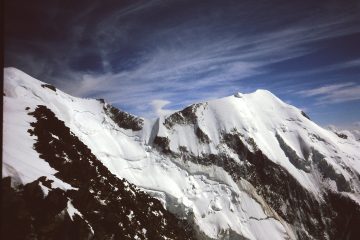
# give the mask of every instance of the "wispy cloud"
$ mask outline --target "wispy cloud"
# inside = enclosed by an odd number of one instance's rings
[[[360,85],[352,82],[347,82],[345,83],[328,85],[312,89],[299,91],[299,94],[304,96],[307,97],[315,97],[317,102],[317,104],[322,104],[337,103],[356,100],[360,100]]]
[[[189,46],[179,46],[165,43],[157,48],[144,53],[138,58],[136,67],[118,72],[108,72],[104,74],[85,74],[80,77],[80,81],[71,82],[67,90],[78,96],[102,95],[110,101],[126,105],[136,109],[138,104],[145,104],[161,97],[168,100],[185,101],[184,93],[202,92],[210,88],[214,97],[218,97],[225,93],[230,94],[237,91],[235,82],[248,77],[253,77],[268,72],[267,65],[287,59],[295,58],[310,53],[312,49],[303,46],[305,41],[314,41],[319,39],[322,33],[308,35],[307,32],[312,32],[311,28],[302,30],[296,29],[283,30],[269,34],[252,36],[251,39],[231,36],[226,36],[222,39],[208,41],[201,45]],[[196,35],[192,39],[183,39],[196,43]],[[232,82],[233,87],[228,89]],[[225,86],[228,91],[223,91]]]
[[[171,110],[168,110],[163,108],[171,102],[169,101],[156,99],[151,102],[151,105],[153,109],[153,111],[156,115],[156,117],[163,116],[171,113],[175,111]]]
[[[301,94],[305,96],[314,96],[331,94],[332,92],[337,91],[344,89],[348,89],[348,87],[354,86],[354,83],[350,82],[347,83],[337,84],[328,85],[313,89],[300,91],[299,94]]]
[[[77,17],[70,22],[72,27],[62,46],[54,50],[50,45],[46,48],[53,61],[42,61],[38,68],[45,76],[42,80],[51,82],[73,95],[84,97],[101,97],[134,113],[147,116],[164,113],[164,103],[171,110],[195,101],[201,101],[226,95],[246,89],[251,83],[244,83],[245,79],[262,77],[266,83],[266,76],[272,76],[270,65],[314,53],[318,49],[312,45],[321,41],[359,32],[357,14],[352,9],[330,13],[318,14],[316,10],[305,8],[303,3],[295,7],[300,11],[291,11],[285,6],[275,8],[270,4],[255,4],[251,1],[243,1],[236,6],[224,4],[220,6],[212,3],[205,6],[200,2],[189,4],[175,2],[171,3],[160,1],[140,1],[118,9],[107,8],[107,13],[94,17],[98,12],[98,5],[94,4],[88,7]],[[341,68],[348,68],[359,64],[359,59],[340,65],[328,66],[323,69],[310,69],[307,73],[299,72],[294,74],[313,74],[317,71],[335,71]],[[79,69],[78,64],[90,61],[87,56],[92,54],[99,58],[99,65],[95,70]],[[317,92],[302,92],[303,96],[310,96],[334,102],[335,94],[331,95],[320,88]],[[350,92],[354,85],[337,87],[338,99],[353,99],[355,94]],[[205,9],[210,10],[208,15],[201,14]]]
[[[348,61],[332,64],[324,66],[313,66],[312,69],[308,69],[300,71],[293,71],[290,73],[286,73],[278,74],[277,77],[278,80],[284,79],[285,81],[291,79],[301,77],[314,76],[314,75],[330,73],[334,72],[339,71],[347,70],[351,68],[356,68],[360,69],[360,58]]]

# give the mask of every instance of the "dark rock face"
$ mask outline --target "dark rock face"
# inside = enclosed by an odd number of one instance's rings
[[[1,239],[12,239],[16,240],[29,239],[91,239],[92,234],[87,223],[82,218],[76,215],[71,220],[66,209],[68,200],[66,192],[59,189],[55,189],[51,191],[45,196],[39,184],[47,185],[50,181],[43,177],[31,183],[19,186],[15,189],[11,187],[11,178],[2,179],[1,183],[2,189],[2,212]]]
[[[339,137],[343,139],[347,139],[348,137],[346,134],[340,133],[335,132],[335,134]]]
[[[138,131],[142,129],[143,125],[143,119],[134,116],[120,110],[114,107],[109,104],[105,104],[104,109],[105,113],[120,127],[124,129],[130,129],[134,131]]]
[[[332,220],[331,225],[329,229],[333,234],[331,239],[347,239],[352,240],[359,239],[360,233],[360,207],[354,201],[349,198],[342,196],[338,194],[329,192],[326,199],[328,203],[333,210],[332,215]]]
[[[276,134],[276,137],[282,150],[283,150],[285,154],[293,165],[297,168],[302,170],[308,173],[311,171],[311,166],[310,162],[306,159],[304,159],[300,158],[292,148],[286,144],[284,140],[282,139],[280,135]]]
[[[181,220],[163,208],[159,200],[151,197],[123,179],[119,178],[112,174],[70,130],[63,122],[57,119],[53,112],[44,106],[39,106],[31,114],[38,120],[30,125],[34,128],[29,130],[30,134],[37,137],[37,141],[34,145],[35,150],[39,153],[41,158],[48,162],[50,166],[58,171],[55,176],[78,190],[65,190],[51,188],[45,197],[39,185],[51,187],[51,182],[44,177],[16,189],[10,188],[9,179],[3,179],[2,184],[4,189],[3,202],[3,207],[9,210],[2,217],[2,221],[7,224],[2,230],[2,239],[137,239],[192,239],[194,235],[192,226]],[[67,205],[69,201],[82,215],[75,214],[71,220],[67,211]],[[16,238],[8,237],[15,233]],[[12,221],[7,221],[8,217]]]
[[[180,157],[185,161],[191,161],[195,163],[207,166],[214,165],[221,167],[230,174],[236,182],[242,178],[250,182],[255,188],[257,192],[267,203],[271,207],[286,221],[292,225],[298,239],[358,239],[360,228],[355,226],[360,226],[360,208],[354,201],[347,197],[335,193],[329,192],[324,195],[325,202],[318,201],[315,196],[302,187],[300,183],[293,177],[282,167],[269,159],[255,146],[251,152],[243,142],[239,133],[224,133],[222,141],[240,157],[238,158],[247,163],[239,165],[234,159],[224,154],[195,156],[188,152],[184,146],[179,147],[180,153],[175,153],[167,151],[162,152],[174,157]],[[340,177],[331,175],[332,171],[330,171],[325,167],[321,166],[327,173],[325,177]],[[346,189],[346,185],[342,187],[342,180],[337,179],[341,189]],[[303,168],[307,171],[311,167],[308,165]],[[320,161],[326,161],[319,156]]]
[[[55,92],[56,92],[56,87],[50,84],[42,84],[41,87],[50,89],[51,90]]]
[[[51,167],[58,171],[55,176],[78,190],[64,190],[52,187],[52,182],[44,176],[29,184],[11,187],[11,178],[2,178],[2,214],[1,239],[136,239],[193,239],[199,236],[190,217],[186,220],[182,220],[163,208],[159,200],[151,197],[128,182],[113,175],[70,130],[53,112],[44,106],[39,106],[30,114],[38,120],[31,124],[30,134],[38,138],[33,147]],[[345,195],[329,191],[323,193],[323,201],[318,200],[316,196],[309,192],[290,174],[282,167],[269,159],[260,151],[252,138],[246,138],[235,130],[228,133],[223,132],[221,142],[233,151],[244,164],[239,164],[232,158],[225,154],[204,154],[196,157],[183,146],[179,146],[179,153],[175,153],[170,150],[170,140],[165,137],[154,136],[152,143],[159,151],[170,157],[178,158],[206,166],[213,165],[221,167],[236,181],[244,178],[255,187],[256,191],[276,213],[291,225],[298,239],[357,239],[360,235],[360,207],[355,201]],[[339,191],[350,192],[351,187],[342,174],[337,173],[321,153],[304,145],[302,149],[305,159],[301,159],[285,142],[280,136],[276,135],[278,142],[292,164],[305,172],[316,170],[325,178],[335,181]],[[205,145],[211,141],[198,125],[195,111],[198,106],[193,105],[179,113],[173,114],[164,122],[169,129],[176,124],[191,124],[199,141]],[[143,123],[140,119],[109,106],[103,108],[119,126],[126,129],[141,130]],[[231,239],[243,239],[243,237],[229,231],[223,235]],[[80,213],[70,216],[68,212],[69,201]],[[311,136],[318,141],[326,141],[315,135]],[[49,188],[49,192],[44,194],[42,186]],[[311,154],[312,162],[308,161]]]
[[[240,159],[245,159],[251,164],[246,164],[243,171],[247,174],[238,177],[242,177],[248,181],[255,187],[258,194],[262,196],[265,200],[281,217],[294,226],[296,233],[300,239],[306,239],[306,231],[315,234],[311,237],[318,239],[322,238],[321,234],[322,216],[319,210],[319,204],[310,193],[308,193],[285,169],[269,160],[259,149],[255,152],[250,152],[242,142],[238,136],[227,134],[224,137],[228,146],[234,150],[239,155]]]
[[[301,114],[308,119],[311,120],[309,116],[303,111],[301,111]]]
[[[336,184],[339,191],[348,192],[352,191],[350,186],[343,175],[341,174],[336,173],[335,169],[328,163],[323,155],[314,149],[312,149],[313,157],[313,161],[324,178],[328,178],[334,181],[335,181]]]
[[[327,178],[333,180],[336,184],[339,191],[350,192],[351,188],[343,175],[336,173],[335,169],[326,161],[324,156],[313,148],[311,148],[310,151],[312,154],[312,159],[314,164],[318,171],[322,174],[323,178]],[[290,148],[280,136],[280,135],[276,134],[276,137],[282,149],[289,160],[294,166],[308,173],[311,172],[313,166],[309,160],[300,158],[293,149]],[[302,149],[305,156],[309,157],[310,155],[306,149]]]
[[[175,125],[177,124],[182,125],[192,125],[194,128],[194,132],[198,139],[200,143],[210,143],[210,139],[207,134],[203,132],[203,131],[198,124],[198,120],[196,114],[197,109],[204,104],[198,103],[200,104],[195,104],[191,105],[180,111],[174,113],[165,119],[164,124],[166,128],[170,129]]]
[[[196,135],[201,143],[210,143],[210,140],[208,136],[203,132],[199,126],[197,126],[195,132]]]
[[[251,165],[245,165],[247,169],[243,171],[245,175],[239,176],[249,181],[255,187],[257,191],[274,210],[284,219],[289,223],[294,226],[298,239],[325,239],[327,235],[331,239],[341,239],[336,236],[342,236],[347,234],[352,237],[347,239],[356,239],[355,237],[360,230],[348,226],[355,223],[360,224],[360,208],[354,201],[349,198],[336,193],[329,192],[324,196],[325,202],[320,202],[310,193],[305,189],[284,169],[267,158],[261,151],[251,152],[247,149],[238,136],[227,133],[224,137],[226,143],[239,155],[240,159],[246,159]],[[345,184],[342,180],[338,180],[341,189],[346,187],[341,186],[347,184],[344,178]],[[346,212],[353,208],[354,210],[350,217]],[[348,221],[338,221],[345,218]],[[348,230],[344,235],[344,229]],[[310,235],[306,235],[305,229]],[[326,162],[322,157],[321,159]]]
[[[171,153],[170,147],[169,144],[169,139],[166,137],[162,137],[156,136],[154,139],[153,144],[155,147],[161,151],[166,154]]]
[[[101,98],[97,99],[96,100],[103,104],[105,104],[105,99]]]
[[[185,124],[196,124],[197,120],[196,111],[202,104],[193,104],[180,111],[176,112],[165,119],[164,125],[169,129],[173,127],[176,124],[184,125]]]

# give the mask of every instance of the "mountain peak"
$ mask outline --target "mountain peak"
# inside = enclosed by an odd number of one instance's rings
[[[236,97],[240,98],[244,96],[244,95],[248,95],[265,96],[276,97],[273,93],[268,90],[264,89],[258,89],[253,92],[244,94],[245,93],[238,92],[234,94],[234,97]]]
[[[7,82],[12,82],[12,83],[17,84],[20,82],[26,82],[31,83],[29,82],[36,83],[44,83],[39,80],[29,75],[21,70],[14,67],[7,67],[5,68],[4,69],[4,78],[8,78],[10,80]],[[14,83],[15,80],[16,83]]]
[[[230,238],[249,239],[303,239],[343,239],[343,229],[359,225],[360,205],[360,162],[360,143],[354,140],[324,129],[302,115],[300,110],[283,102],[267,90],[260,90],[247,94],[238,93],[232,96],[195,104],[154,122],[137,118],[114,108],[102,101],[72,97],[14,68],[6,68],[5,72],[3,177],[9,177],[30,189],[38,189],[45,196],[38,201],[46,203],[47,196],[60,192],[67,196],[61,209],[67,208],[70,220],[82,221],[89,236],[104,233],[98,220],[112,222],[109,205],[122,209],[116,202],[117,198],[130,198],[143,199],[143,204],[158,202],[156,206],[143,206],[143,209],[162,209],[148,214],[161,220],[160,214],[165,214],[176,225],[175,217],[187,223],[179,228],[189,233],[195,228],[196,237],[202,239],[226,239]],[[146,237],[145,221],[131,222],[140,211],[128,209],[118,213],[125,224],[136,224],[138,230]],[[71,165],[74,171],[85,166],[90,175],[82,174],[73,178],[65,167]],[[89,195],[94,205],[83,206],[79,200],[79,196]],[[142,194],[133,187],[127,187],[127,181],[141,190]],[[102,208],[103,213],[88,214]],[[107,236],[115,234],[108,228]],[[47,146],[51,150],[52,155],[46,151]],[[349,233],[356,237],[355,230]],[[117,179],[124,179],[124,185]]]

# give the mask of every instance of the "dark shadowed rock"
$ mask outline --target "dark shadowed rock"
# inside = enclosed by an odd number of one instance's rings
[[[327,162],[324,155],[323,155],[316,150],[312,148],[313,157],[313,161],[317,167],[319,171],[323,176],[325,178],[331,179],[331,180],[335,181],[336,184],[339,191],[350,192],[351,192],[351,188],[349,184],[343,175],[339,173],[337,173],[330,163]]]
[[[182,110],[174,113],[165,119],[164,124],[169,130],[171,128],[176,124],[182,125],[187,124],[196,124],[197,120],[196,111],[202,104],[200,103],[198,104],[194,104],[190,106],[189,106]]]
[[[208,136],[203,132],[199,126],[198,125],[195,129],[195,133],[201,143],[210,143],[210,140]]]
[[[153,144],[157,149],[166,154],[172,153],[171,152],[169,144],[170,141],[169,140],[167,137],[163,137],[157,136],[154,138]]]
[[[301,111],[301,114],[306,118],[310,120],[311,120],[309,116],[303,111]]]
[[[120,110],[114,107],[109,104],[105,104],[104,109],[105,113],[121,128],[126,129],[130,129],[136,131],[138,131],[142,129],[143,125],[143,119],[141,118],[136,117]]]
[[[282,150],[283,150],[285,154],[289,160],[295,167],[304,171],[308,173],[311,171],[311,166],[310,162],[306,159],[304,159],[300,158],[292,148],[286,144],[284,140],[282,139],[280,135],[276,134],[276,137]]]
[[[347,135],[343,133],[339,133],[335,132],[335,133],[338,137],[343,139],[347,139],[349,137]]]
[[[238,155],[240,160],[247,164],[238,164],[235,160],[228,156],[223,154],[204,154],[200,156],[194,156],[184,146],[179,147],[179,154],[168,152],[171,156],[180,157],[184,160],[207,166],[213,165],[221,167],[236,181],[244,179],[251,183],[255,188],[257,193],[264,199],[269,206],[273,209],[286,221],[292,225],[298,239],[348,239],[345,236],[355,240],[360,228],[353,227],[360,222],[360,210],[358,205],[349,198],[342,196],[337,193],[327,192],[324,197],[325,201],[321,202],[317,200],[316,196],[309,192],[290,174],[282,167],[269,159],[256,147],[251,152],[241,139],[241,134],[234,133],[223,133],[222,142],[224,143]],[[335,180],[338,186],[342,190],[349,190],[342,177],[334,174],[333,169],[328,169],[327,165],[321,162],[321,156],[315,156],[318,167],[323,169],[325,176]],[[310,166],[308,162],[306,165],[300,165],[303,163],[295,162],[300,167],[307,171]],[[163,139],[164,147],[170,143]],[[288,148],[288,154],[294,154]],[[354,209],[353,213],[349,214],[350,209]],[[292,161],[301,161],[301,158]]]
[[[41,84],[41,87],[50,89],[51,90],[55,92],[56,92],[56,87],[50,84]]]
[[[41,158],[48,162],[50,166],[58,171],[55,176],[78,190],[71,190],[51,189],[45,197],[38,183],[50,187],[52,182],[43,177],[18,189],[12,189],[9,184],[10,180],[6,179],[2,180],[5,190],[4,205],[9,211],[4,215],[3,219],[14,217],[13,221],[7,221],[6,228],[2,228],[2,239],[6,239],[19,229],[18,239],[135,239],[137,235],[141,239],[192,239],[194,235],[192,227],[187,225],[185,220],[181,220],[164,208],[159,200],[151,197],[128,182],[112,174],[70,130],[63,122],[56,118],[53,112],[44,106],[38,106],[35,111],[29,114],[36,118],[36,122],[31,123],[32,128],[28,132],[37,138],[34,148],[39,153]],[[76,214],[71,219],[67,211],[67,205],[69,201],[82,215]]]

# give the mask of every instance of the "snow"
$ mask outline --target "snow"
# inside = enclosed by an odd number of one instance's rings
[[[11,176],[25,184],[43,176],[55,181],[52,186],[70,190],[71,186],[52,176],[57,172],[40,158],[33,148],[34,140],[27,132],[33,119],[24,108],[29,107],[31,112],[38,104],[45,105],[53,111],[60,120],[64,121],[74,134],[87,145],[98,159],[114,174],[129,181],[160,200],[168,210],[181,214],[180,210],[173,206],[179,204],[184,212],[193,212],[195,222],[204,233],[212,238],[218,238],[221,232],[230,229],[250,239],[283,239],[287,236],[295,238],[289,226],[280,218],[272,213],[271,209],[255,191],[251,185],[243,180],[236,182],[222,168],[215,166],[203,166],[160,154],[148,145],[156,135],[168,137],[170,141],[170,149],[175,152],[179,152],[179,147],[184,146],[196,156],[205,153],[217,153],[221,151],[234,157],[233,152],[221,142],[221,133],[231,133],[235,128],[245,139],[253,138],[257,146],[269,159],[283,167],[315,196],[327,186],[321,183],[321,179],[318,175],[300,170],[291,163],[280,146],[276,138],[277,133],[295,151],[300,158],[305,158],[302,147],[314,148],[321,153],[336,171],[347,179],[352,177],[347,168],[360,174],[360,143],[352,139],[345,140],[339,138],[333,133],[320,127],[303,116],[300,110],[283,102],[265,89],[249,94],[238,93],[232,96],[203,103],[196,111],[198,125],[211,141],[209,144],[200,143],[194,132],[194,126],[175,124],[170,130],[163,125],[166,115],[154,121],[145,119],[143,129],[136,132],[120,128],[104,113],[103,106],[99,101],[72,97],[58,90],[55,92],[41,86],[43,83],[14,68],[6,68],[4,74],[5,91],[4,104],[4,133],[3,176]],[[69,201],[68,206],[69,215],[80,214]],[[354,193],[359,194],[358,183],[353,179]],[[350,193],[355,198],[360,196]]]
[[[188,125],[175,125],[170,131],[164,126],[160,127],[159,135],[168,137],[170,140],[170,149],[175,152],[179,152],[179,146],[184,146],[195,155],[200,155],[203,153],[219,153],[219,144],[221,147],[221,133],[225,132],[229,133],[234,129],[245,137],[254,139],[257,146],[269,159],[282,166],[302,184],[307,189],[316,195],[321,189],[318,188],[319,183],[314,176],[296,168],[289,160],[280,146],[276,138],[277,134],[293,149],[300,158],[305,159],[302,146],[305,142],[307,149],[313,148],[325,156],[327,161],[332,165],[336,172],[343,175],[346,179],[350,179],[351,175],[346,171],[342,164],[359,173],[360,169],[360,144],[353,139],[345,140],[338,137],[334,134],[322,128],[302,115],[300,110],[283,102],[267,90],[257,90],[256,92],[248,94],[242,94],[238,93],[233,96],[217,99],[202,104],[207,106],[201,109],[197,109],[196,114],[198,118],[198,124],[201,128],[211,139],[211,143],[206,147],[201,147],[194,136],[194,132],[192,127]],[[334,159],[341,159],[339,162]]]
[[[130,212],[127,216],[130,222],[131,222],[134,216],[133,212],[131,209]]]
[[[31,77],[15,69],[5,69],[4,76],[4,106],[3,129],[3,168],[2,173],[3,177],[12,176],[14,181],[18,184],[26,184],[34,181],[42,176],[46,176],[49,180],[53,180],[52,188],[60,188],[66,190],[75,188],[53,176],[57,172],[46,162],[39,158],[39,154],[32,148],[36,140],[28,134],[27,130],[31,128],[30,123],[35,121],[35,118],[27,114],[26,107],[35,108],[36,104],[40,103],[38,95],[29,93],[31,87],[23,80]],[[35,81],[40,85],[34,78],[29,81]]]
[[[45,186],[40,182],[39,181],[39,185],[42,191],[43,191],[44,197],[46,197],[51,189]]]
[[[93,235],[94,233],[94,231],[92,227],[89,222],[85,219],[84,218],[82,214],[73,206],[72,201],[71,199],[68,199],[67,204],[67,209],[66,209],[71,220],[74,221],[74,216],[77,215],[83,219],[85,221],[89,228]]]
[[[69,199],[68,198],[67,207],[67,211],[69,215],[69,216],[73,222],[73,216],[74,218],[75,214],[81,217],[82,219],[83,217],[83,216],[72,204],[71,200]]]

